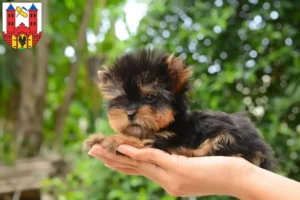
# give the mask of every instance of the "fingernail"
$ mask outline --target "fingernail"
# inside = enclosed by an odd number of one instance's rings
[[[121,153],[125,154],[126,152],[126,147],[125,147],[121,145],[121,146],[118,147],[117,150],[118,151]]]
[[[90,149],[88,153],[89,155],[94,157],[94,153],[92,149]]]
[[[96,152],[101,154],[105,152],[105,150],[100,146],[96,146],[94,147],[94,151],[96,151]]]
[[[96,144],[93,146],[93,148],[98,149],[102,149],[100,145]]]

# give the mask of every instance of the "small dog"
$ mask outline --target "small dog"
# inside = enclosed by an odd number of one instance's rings
[[[189,79],[191,72],[191,68],[186,68],[181,58],[174,58],[172,55],[144,49],[136,53],[128,53],[117,59],[113,66],[103,71],[98,72],[102,94],[107,103],[108,114],[110,126],[118,133],[108,137],[101,134],[93,135],[84,142],[83,149],[89,149],[95,144],[99,144],[104,148],[115,153],[117,147],[122,144],[127,144],[139,148],[150,147],[157,148],[172,154],[184,155],[188,157],[217,156],[235,156],[242,157],[258,166],[270,170],[274,168],[273,153],[270,147],[265,143],[252,123],[242,116],[220,112],[200,111],[189,111],[186,94],[190,88]]]

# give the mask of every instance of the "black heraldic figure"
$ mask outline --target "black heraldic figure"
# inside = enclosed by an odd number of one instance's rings
[[[26,44],[26,36],[22,36],[24,37],[20,36],[18,37],[19,43],[20,43],[22,47]]]

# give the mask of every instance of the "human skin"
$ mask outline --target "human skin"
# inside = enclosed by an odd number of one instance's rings
[[[118,151],[125,155],[118,155],[107,151],[99,145],[94,145],[89,154],[105,163],[107,167],[128,175],[142,175],[157,183],[166,190],[166,192],[173,196],[197,196],[220,195],[227,195],[234,196],[241,199],[258,200],[272,199],[273,200],[290,200],[300,199],[300,183],[278,175],[258,167],[241,158],[216,156],[206,157],[189,158],[182,156],[168,154],[160,150],[151,148],[143,149],[139,149],[126,145],[122,145],[118,147]]]

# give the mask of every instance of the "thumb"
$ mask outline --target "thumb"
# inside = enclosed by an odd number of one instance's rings
[[[163,168],[171,168],[169,167],[173,165],[173,160],[171,155],[163,151],[157,149],[151,148],[138,149],[134,147],[127,145],[120,145],[117,149],[119,152],[124,154],[136,160],[150,162],[155,164]]]

